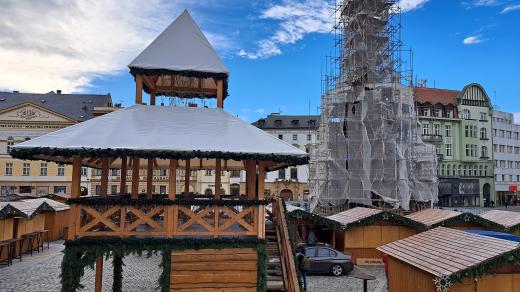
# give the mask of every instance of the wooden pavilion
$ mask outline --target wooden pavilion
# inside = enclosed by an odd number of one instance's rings
[[[276,249],[279,254],[277,264],[283,278],[281,289],[288,291],[299,291],[298,283],[282,204],[280,198],[274,198],[272,216],[266,216],[265,205],[271,202],[264,194],[265,171],[308,163],[308,154],[260,130],[223,110],[224,100],[227,95],[228,71],[190,15],[186,10],[140,54],[129,66],[136,82],[136,105],[116,111],[16,145],[10,154],[16,158],[54,161],[73,165],[68,239],[62,266],[62,291],[74,291],[79,288],[83,267],[96,263],[95,291],[101,291],[103,256],[113,257],[114,273],[113,291],[122,291],[122,268],[124,255],[146,251],[160,252],[162,256],[159,284],[161,291],[264,291],[266,287],[266,271],[272,263],[267,261],[270,250],[264,239],[267,232],[277,239]],[[196,170],[215,170],[215,191],[213,196],[201,199],[193,197],[189,190],[190,172]],[[238,197],[224,196],[220,192],[221,171],[242,170],[246,172],[246,195]],[[80,198],[80,173],[82,165],[101,169],[101,197]],[[217,108],[171,107],[155,106],[157,95],[185,98],[217,98]],[[166,197],[153,194],[153,169],[166,169],[169,176],[168,193]],[[108,173],[111,168],[121,169],[120,195],[108,195]],[[141,170],[146,170],[147,191],[141,195],[138,188]],[[176,193],[177,175],[184,176],[184,193]],[[151,95],[149,105],[143,105],[143,90]],[[131,178],[129,192],[125,192],[127,173]],[[266,228],[266,217],[271,221],[272,230]]]
[[[431,230],[397,241],[378,247],[379,251],[389,255],[388,266],[388,292],[413,292],[417,291],[432,292],[479,292],[489,291],[512,292],[520,291],[520,246],[515,242],[496,238],[477,235],[450,228],[438,227]]]

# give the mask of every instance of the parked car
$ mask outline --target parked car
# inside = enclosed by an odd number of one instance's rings
[[[309,268],[308,273],[321,274],[331,274],[335,276],[339,276],[350,273],[354,267],[350,254],[346,254],[336,250],[327,245],[319,244],[301,244],[296,247],[296,252],[304,252],[307,257],[309,257]]]

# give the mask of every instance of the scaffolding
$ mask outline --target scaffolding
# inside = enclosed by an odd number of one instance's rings
[[[411,202],[425,202],[430,205],[437,201],[436,153],[433,146],[423,143],[419,135],[417,114],[414,107],[412,86],[403,84],[412,77],[411,67],[403,70],[400,9],[394,0],[338,0],[334,7],[332,16],[335,20],[334,33],[334,51],[327,59],[327,65],[322,75],[322,96],[318,145],[311,150],[310,183],[311,192],[310,199],[312,209],[321,214],[340,211],[351,203],[388,208],[401,208],[408,211]]]

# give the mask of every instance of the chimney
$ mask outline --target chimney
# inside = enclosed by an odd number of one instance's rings
[[[61,94],[62,92],[59,88],[56,92],[57,94]]]
[[[14,89],[13,94],[16,94],[20,92],[16,90],[15,90]]]

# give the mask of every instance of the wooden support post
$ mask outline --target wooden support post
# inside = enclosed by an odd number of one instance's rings
[[[71,198],[75,199],[80,197],[81,187],[81,176],[82,158],[78,156],[74,156],[73,159],[72,182],[71,183]],[[76,230],[79,230],[79,224],[80,224],[79,220],[80,216],[79,212],[79,208],[76,204],[72,204],[70,208],[69,222],[67,239],[71,240],[75,239],[76,235]]]
[[[135,103],[138,104],[142,104],[142,99],[143,83],[143,79],[141,74],[137,74],[135,77],[136,81],[136,88]]]
[[[217,106],[218,108],[222,108],[224,107],[223,86],[223,80],[217,80]]]
[[[101,292],[102,290],[103,269],[103,256],[98,256],[96,260],[95,275],[95,292]]]
[[[190,166],[190,159],[187,159],[185,162],[185,174],[184,191],[184,195],[187,197],[189,194],[189,185],[191,173]]]
[[[178,163],[177,160],[171,159],[170,160],[169,166],[168,197],[169,200],[174,200],[176,195],[176,191],[177,167]],[[167,238],[172,238],[174,235],[175,227],[177,224],[177,208],[176,204],[167,206],[166,227]]]
[[[139,178],[140,178],[139,174],[140,166],[139,167],[140,162],[140,158],[138,157],[133,157],[132,160],[132,183],[131,198],[134,199],[138,199],[139,189]]]
[[[155,105],[156,103],[156,91],[155,89],[151,89],[150,94],[150,105]]]
[[[264,162],[259,162],[258,171],[258,197],[259,201],[264,199],[264,195],[265,171],[265,166]],[[259,205],[258,208],[258,237],[261,238],[265,238],[265,206],[263,205]]]
[[[151,199],[153,195],[153,159],[148,159],[147,164],[147,192],[146,197],[149,199]]]
[[[127,169],[127,157],[121,157],[121,162],[120,181],[120,194],[125,194],[126,192],[126,187]]]
[[[109,162],[109,158],[103,158],[102,160],[102,164],[101,183],[101,197],[106,197],[108,193],[108,182]]]
[[[221,168],[221,159],[216,159],[215,164],[215,199],[218,200],[221,198]]]
[[[169,171],[169,180],[168,184],[169,188],[168,198],[171,200],[174,200],[176,195],[176,184],[177,164],[177,160],[171,159],[170,158]]]
[[[246,184],[247,198],[250,199],[255,199],[256,197],[256,161],[254,160],[247,160],[245,164],[246,164]]]

